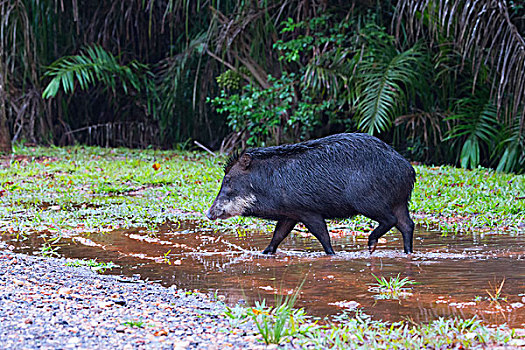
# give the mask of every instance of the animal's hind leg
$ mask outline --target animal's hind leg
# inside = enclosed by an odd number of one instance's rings
[[[372,217],[372,219],[378,222],[379,226],[374,229],[369,236],[368,240],[368,244],[370,253],[372,253],[375,251],[379,238],[382,236],[397,224],[397,220],[396,216],[392,213],[388,213],[384,214],[380,217]]]
[[[405,253],[409,254],[413,252],[413,239],[414,223],[410,217],[407,205],[403,204],[394,209],[394,213],[397,217],[397,221],[396,228],[402,233],[404,245],[404,249]]]

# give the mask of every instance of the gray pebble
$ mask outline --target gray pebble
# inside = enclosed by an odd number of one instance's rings
[[[46,258],[12,253],[0,245],[0,327],[1,349],[8,349],[184,349],[263,348],[253,324],[244,324],[240,326],[242,333],[234,334],[224,330],[232,329],[222,313],[225,309],[224,303],[213,302],[207,295],[199,293],[188,294],[174,287],[167,288],[155,283],[137,281],[135,275],[132,279],[119,276],[100,275],[84,267],[65,267],[66,259]]]

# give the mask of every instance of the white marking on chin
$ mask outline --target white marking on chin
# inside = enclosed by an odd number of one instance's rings
[[[251,207],[256,201],[256,197],[252,194],[245,197],[236,197],[232,200],[226,201],[224,203],[220,208],[224,210],[225,216],[230,217],[240,215],[247,209]]]

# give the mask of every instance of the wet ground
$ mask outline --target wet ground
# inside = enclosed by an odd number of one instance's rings
[[[276,255],[271,258],[260,254],[271,238],[271,232],[237,231],[215,231],[196,227],[192,222],[180,222],[163,226],[154,238],[138,230],[121,231],[60,239],[58,253],[65,257],[112,262],[121,266],[111,270],[111,274],[138,275],[143,279],[158,281],[164,285],[212,292],[224,296],[227,302],[234,303],[243,300],[250,303],[263,297],[270,301],[291,293],[303,283],[296,307],[304,307],[312,315],[323,316],[336,314],[345,308],[361,307],[366,313],[385,320],[411,319],[417,322],[426,322],[444,316],[477,317],[490,324],[507,324],[513,327],[524,327],[525,321],[525,235],[516,236],[491,234],[442,237],[438,232],[415,232],[414,254],[408,257],[402,251],[401,235],[395,232],[389,232],[374,254],[370,255],[366,248],[366,239],[346,234],[331,238],[337,254],[332,257],[325,256],[318,242],[305,232],[295,232],[282,243]],[[373,276],[394,277],[398,274],[415,281],[399,299],[386,300],[373,288],[376,281]],[[13,246],[16,252],[37,253],[48,236],[40,234],[21,239],[3,234],[0,238]],[[499,297],[491,298],[496,294],[503,281]]]

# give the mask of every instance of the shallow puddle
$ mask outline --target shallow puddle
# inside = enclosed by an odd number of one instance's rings
[[[186,289],[215,292],[226,297],[227,302],[233,303],[243,300],[249,303],[263,297],[271,301],[282,295],[290,294],[303,283],[296,307],[305,307],[310,314],[320,316],[333,315],[346,308],[362,307],[364,312],[385,320],[411,319],[417,322],[425,322],[444,316],[476,317],[490,324],[507,324],[514,327],[523,327],[525,321],[525,235],[514,236],[490,234],[442,237],[438,232],[415,232],[414,254],[407,258],[402,252],[401,234],[390,232],[374,254],[367,253],[366,240],[351,236],[333,237],[332,242],[337,254],[332,257],[325,256],[317,240],[300,234],[292,234],[281,244],[277,254],[271,258],[260,254],[269,242],[272,233],[248,231],[216,231],[196,227],[190,221],[163,226],[155,237],[150,237],[139,230],[115,231],[110,233],[60,239],[58,252],[65,257],[112,262],[121,266],[109,272],[133,275]],[[384,299],[373,287],[376,282],[374,276],[395,277],[399,273],[401,279],[406,277],[418,283],[407,287],[405,295],[393,300]],[[3,234],[0,238],[14,246],[16,251],[30,253],[38,252],[43,242],[42,235],[33,235],[22,240]],[[489,294],[494,294],[504,279],[500,298],[491,301]]]

